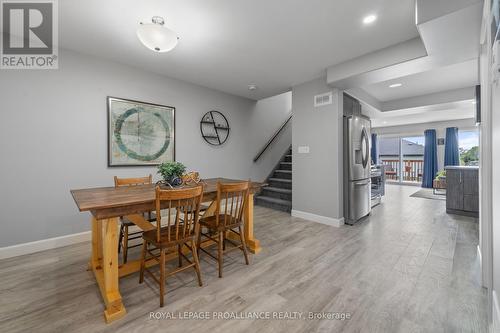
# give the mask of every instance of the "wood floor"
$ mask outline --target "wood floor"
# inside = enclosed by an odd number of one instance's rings
[[[255,207],[255,232],[263,247],[261,254],[251,257],[251,266],[246,266],[240,253],[232,252],[226,260],[223,280],[217,277],[216,263],[205,254],[200,257],[205,287],[198,287],[195,274],[187,271],[167,280],[166,307],[159,309],[158,289],[154,283],[138,284],[138,273],[120,280],[120,287],[128,313],[126,317],[109,325],[104,324],[101,298],[92,274],[86,271],[90,248],[88,243],[0,261],[0,332],[242,332],[246,331],[261,332],[486,332],[486,291],[480,287],[480,269],[477,255],[478,223],[472,218],[446,215],[444,201],[408,197],[419,188],[390,185],[382,205],[376,208],[369,219],[354,226],[331,227],[291,217],[286,213]],[[168,314],[190,311],[229,311],[238,312],[277,311],[320,312],[345,312],[351,314],[351,320],[226,320],[150,319],[150,313],[159,311]]]

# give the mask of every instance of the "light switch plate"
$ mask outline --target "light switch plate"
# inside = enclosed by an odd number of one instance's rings
[[[298,146],[298,153],[301,154],[308,154],[310,149],[309,150],[309,146]]]

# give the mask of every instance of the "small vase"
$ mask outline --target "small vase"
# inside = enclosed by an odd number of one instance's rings
[[[182,179],[180,177],[174,176],[175,177],[171,177],[167,182],[170,186],[174,187],[178,187],[178,186],[182,185]]]

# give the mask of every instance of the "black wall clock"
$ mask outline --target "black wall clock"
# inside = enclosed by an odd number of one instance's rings
[[[200,129],[202,136],[206,142],[212,145],[221,145],[225,143],[229,137],[230,127],[226,117],[222,113],[218,111],[213,110],[206,113],[200,122]]]

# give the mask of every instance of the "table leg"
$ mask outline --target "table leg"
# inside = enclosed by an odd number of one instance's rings
[[[104,316],[107,324],[122,317],[127,313],[123,305],[121,296],[119,292],[119,277],[118,254],[117,250],[118,246],[118,237],[117,233],[118,223],[118,218],[100,220],[92,219],[92,269],[101,292],[106,308],[104,312]],[[101,260],[99,257],[102,250]]]
[[[89,270],[92,270],[94,268],[101,268],[102,252],[102,226],[100,226],[97,220],[93,216],[91,221],[92,229],[92,246],[91,257],[89,261]]]
[[[217,207],[217,201],[215,200],[213,200],[210,204],[206,211],[204,212],[203,213],[203,217],[207,217],[215,215],[215,214]]]
[[[261,250],[260,243],[261,242],[254,238],[254,221],[253,217],[254,209],[254,194],[250,192],[247,205],[245,210],[244,217],[244,234],[248,249],[253,253],[258,254]]]

